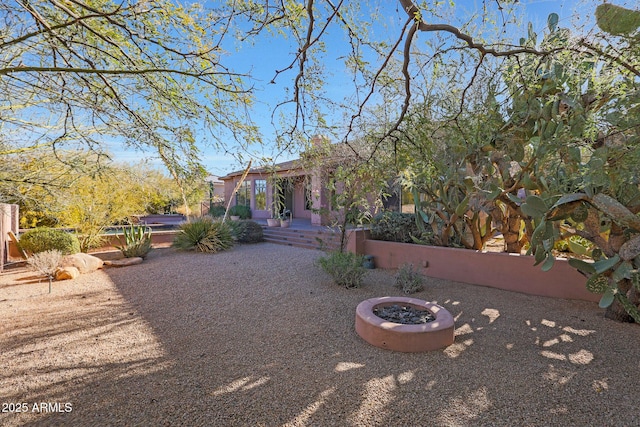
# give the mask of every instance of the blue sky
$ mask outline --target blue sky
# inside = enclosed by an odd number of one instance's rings
[[[266,37],[257,40],[256,46],[250,48],[244,47],[238,52],[230,52],[227,64],[239,72],[251,72],[257,80],[255,85],[257,106],[251,117],[261,130],[265,143],[264,147],[253,147],[253,153],[245,153],[244,158],[265,156],[270,157],[275,155],[272,144],[274,132],[271,123],[271,112],[277,102],[283,99],[283,89],[291,84],[295,71],[290,71],[279,77],[275,85],[269,83],[275,74],[275,70],[284,68],[291,62],[292,54],[295,50],[291,43],[280,38]],[[546,26],[547,16],[554,11],[560,16],[560,26],[571,28],[592,19],[597,2],[591,2],[589,7],[581,7],[580,12],[580,19],[576,21],[575,16],[577,0],[521,0],[520,5],[523,10],[525,25],[514,34],[515,40],[526,33],[526,21],[531,21],[537,31],[541,33]],[[331,71],[333,75],[328,86],[328,93],[332,96],[346,96],[342,70],[343,64],[339,58],[344,55],[345,41],[330,34],[327,40],[326,65]],[[219,176],[241,167],[233,156],[203,146],[201,158],[206,168],[213,174]],[[468,16],[468,13],[481,11],[484,3],[480,0],[456,0],[455,5],[455,14],[459,17]],[[399,28],[406,16],[396,12],[396,2],[379,0],[388,10],[384,13],[388,25]],[[147,157],[146,153],[136,153],[121,151],[114,151],[117,160],[131,162],[138,161],[143,157]],[[296,153],[280,155],[276,160],[283,161],[297,157]],[[492,8],[498,3],[494,0],[486,0]],[[373,31],[381,31],[383,27],[377,28],[374,24]],[[624,4],[622,0],[614,3]]]

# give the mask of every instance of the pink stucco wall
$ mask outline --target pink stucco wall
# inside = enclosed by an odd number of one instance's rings
[[[534,267],[534,257],[512,254],[474,251],[474,250],[427,246],[404,243],[387,242],[367,239],[366,232],[358,231],[349,241],[349,250],[364,254],[373,255],[376,267],[394,269],[406,263],[419,267],[424,275],[432,277],[491,287],[534,295],[599,302],[600,296],[589,292],[585,289],[586,278],[562,259],[557,259],[552,269],[545,273],[539,265]]]

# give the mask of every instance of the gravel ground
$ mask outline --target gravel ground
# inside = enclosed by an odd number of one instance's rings
[[[379,349],[364,342],[354,331],[355,308],[362,299],[397,294],[390,271],[372,270],[361,289],[339,289],[313,262],[322,252],[264,243],[240,246],[221,254],[180,253],[170,249],[155,249],[143,264],[87,274],[73,281],[54,282],[53,293],[30,272],[16,271],[0,274],[0,425],[131,426],[558,426],[639,426],[640,326],[607,321],[596,304],[538,297],[429,278],[425,290],[412,296],[441,304],[453,314],[456,324],[456,342],[444,350],[425,353],[400,353]]]

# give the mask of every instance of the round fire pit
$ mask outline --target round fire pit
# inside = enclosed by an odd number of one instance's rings
[[[404,352],[419,352],[435,350],[449,346],[454,343],[454,321],[452,315],[444,308],[436,304],[413,298],[403,297],[382,297],[365,300],[358,305],[356,311],[355,327],[358,335],[370,344],[381,348]],[[404,324],[392,322],[377,316],[374,312],[395,305],[411,307],[417,310],[429,310],[436,320],[418,324]]]

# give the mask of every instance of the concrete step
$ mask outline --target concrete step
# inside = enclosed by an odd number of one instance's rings
[[[313,239],[297,238],[285,238],[274,236],[265,236],[264,240],[268,242],[280,244],[297,247],[301,247],[314,249],[331,250],[337,249],[339,247],[339,243],[334,242],[325,240],[321,242],[317,240]]]
[[[264,240],[268,242],[304,248],[331,250],[336,250],[339,246],[339,235],[330,231],[318,230],[307,230],[286,228],[270,227],[264,227]]]

